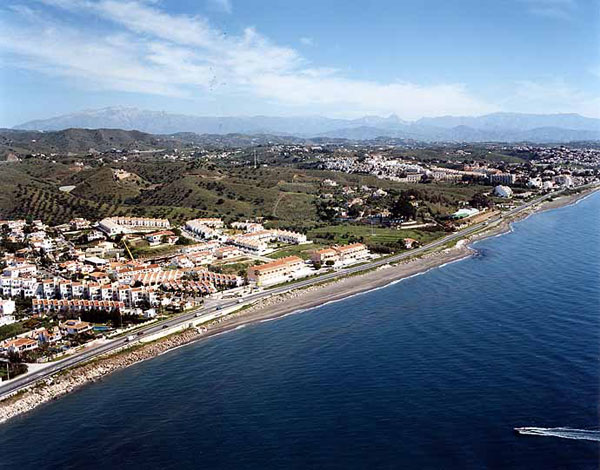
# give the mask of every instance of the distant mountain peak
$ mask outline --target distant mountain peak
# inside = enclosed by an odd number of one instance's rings
[[[355,119],[338,119],[316,116],[275,117],[271,116],[238,116],[222,117],[196,116],[144,110],[135,107],[111,106],[99,109],[91,109],[46,119],[32,121],[19,125],[14,129],[53,131],[72,128],[137,130],[153,134],[171,134],[181,132],[190,132],[200,134],[266,134],[305,137],[323,136],[362,139],[374,136],[405,138],[427,141],[504,141],[565,142],[575,140],[600,140],[600,120],[581,116],[573,113],[551,114],[531,114],[500,112],[479,116],[446,116],[423,118],[413,122],[405,121],[394,114],[384,117],[371,115]]]

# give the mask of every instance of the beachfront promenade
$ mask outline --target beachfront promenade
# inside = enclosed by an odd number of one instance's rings
[[[212,300],[199,308],[136,330],[139,335],[130,340],[125,336],[113,339],[50,364],[42,369],[25,375],[0,385],[0,400],[32,385],[41,380],[46,379],[59,372],[98,357],[136,344],[153,335],[166,334],[180,330],[191,323],[196,325],[225,316],[241,307],[268,297],[307,287],[327,281],[333,280],[411,258],[427,251],[441,247],[451,242],[468,236],[486,227],[494,226],[501,221],[509,219],[531,207],[563,192],[559,191],[547,194],[495,217],[487,221],[476,224],[432,242],[419,248],[356,266],[345,268],[323,275],[268,289],[245,296],[241,304],[238,299],[219,299]]]

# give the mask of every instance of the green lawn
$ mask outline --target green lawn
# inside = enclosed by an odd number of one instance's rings
[[[137,245],[139,246],[130,247],[131,252],[135,258],[143,258],[152,257],[165,256],[176,253],[181,247],[180,245],[169,245],[149,246]]]
[[[295,245],[287,246],[283,247],[272,253],[267,256],[271,258],[277,259],[289,256],[298,256],[304,259],[309,259],[310,255],[313,250],[321,248],[326,245],[320,243],[309,243],[311,244]]]
[[[346,244],[359,241],[363,242],[369,245],[392,245],[397,243],[404,238],[412,238],[424,244],[428,243],[442,236],[445,232],[439,231],[431,232],[427,231],[408,229],[396,230],[396,229],[381,227],[373,227],[366,225],[332,225],[311,230],[308,234],[308,238],[324,244]]]

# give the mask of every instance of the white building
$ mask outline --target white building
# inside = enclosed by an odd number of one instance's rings
[[[555,177],[554,178],[554,182],[558,185],[562,187],[570,187],[574,186],[574,182],[572,177],[569,175],[559,175]]]
[[[108,235],[111,236],[122,233],[129,233],[139,231],[162,229],[170,229],[170,224],[167,219],[136,217],[122,217],[118,216],[106,218],[100,221],[99,228]]]
[[[514,174],[508,173],[500,173],[498,174],[493,174],[489,175],[489,177],[490,183],[494,184],[505,185],[510,185],[514,184],[516,180],[516,176]]]
[[[185,228],[190,232],[204,239],[216,239],[220,237],[221,233],[217,227],[216,222],[210,226],[202,221],[209,220],[214,220],[212,219],[194,219],[186,222]],[[213,219],[216,220],[221,220],[219,219]]]
[[[300,233],[284,230],[277,230],[275,233],[276,239],[281,242],[292,244],[299,244],[306,243],[307,239],[306,235]]]
[[[15,303],[13,300],[5,299],[0,299],[0,326],[5,325],[12,323],[16,321],[14,314],[16,309],[15,308]]]
[[[513,192],[511,188],[507,186],[499,185],[494,188],[493,195],[499,197],[506,198],[510,198],[513,196]]]

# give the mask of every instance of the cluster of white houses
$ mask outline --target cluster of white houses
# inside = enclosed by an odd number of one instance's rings
[[[75,337],[91,330],[92,326],[90,323],[74,319],[69,319],[52,328],[42,328],[31,331],[25,335],[12,339],[0,342],[0,353],[26,353],[37,349],[44,344],[51,345],[57,343],[66,337]]]
[[[221,219],[209,218],[191,220],[186,223],[185,228],[188,232],[205,240],[216,240],[231,245],[240,249],[243,253],[257,255],[265,254],[271,251],[269,243],[277,242],[291,244],[300,244],[307,243],[307,237],[303,234],[287,230],[273,229],[265,229],[261,224],[253,222],[235,222],[231,224],[232,229],[243,231],[243,234],[228,235],[222,231],[224,225]]]
[[[247,281],[258,286],[268,286],[312,275],[316,265],[348,265],[370,257],[366,246],[360,243],[343,246],[334,246],[316,251],[312,256],[312,264],[294,255],[247,268],[247,279],[237,275],[220,273],[209,270],[207,265],[229,259],[269,253],[282,244],[307,244],[307,237],[303,234],[283,229],[266,229],[261,223],[250,221],[232,223],[227,231],[224,222],[218,218],[201,218],[188,221],[182,229],[182,235],[191,238],[201,238],[197,244],[182,246],[178,253],[159,265],[137,261],[109,260],[73,251],[68,259],[53,266],[51,275],[45,269],[43,274],[25,255],[4,256],[6,266],[0,276],[0,325],[15,322],[15,298],[31,298],[33,314],[45,314],[88,311],[93,310],[132,312],[142,309],[149,310],[173,300],[213,294],[220,290],[240,287]],[[109,217],[98,222],[98,228],[108,236],[141,232],[151,245],[177,242],[177,236],[166,219],[138,217]],[[94,224],[84,219],[73,219],[66,229],[93,230]],[[15,230],[22,230],[26,223],[7,222]]]
[[[34,313],[44,313],[69,310],[76,311],[96,309],[107,310],[119,309],[124,311],[144,305],[156,306],[160,303],[161,291],[176,292],[191,295],[206,295],[216,292],[220,288],[236,287],[243,284],[243,279],[238,276],[212,272],[204,268],[193,268],[189,270],[152,270],[142,269],[131,276],[131,270],[126,271],[128,275],[122,278],[127,282],[106,282],[100,283],[89,280],[75,281],[53,278],[38,281],[35,277],[21,278],[2,278],[0,293],[3,297],[21,297],[32,298]],[[8,312],[6,318],[2,313],[3,309],[0,309],[0,324],[9,322],[8,319],[15,320],[7,305],[4,311]],[[181,281],[185,275],[193,275],[194,281]],[[10,285],[6,286],[6,281],[10,281]]]

